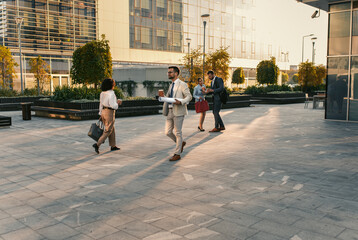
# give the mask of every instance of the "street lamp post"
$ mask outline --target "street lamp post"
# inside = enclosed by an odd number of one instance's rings
[[[21,40],[21,28],[23,20],[23,18],[21,17],[16,17],[16,23],[18,26],[18,40],[19,46],[20,62],[20,73],[21,83],[20,81],[21,85],[21,93],[23,93],[23,79],[22,62],[22,57]]]
[[[202,16],[201,14],[202,21],[203,19],[204,33],[203,48],[203,80],[205,83],[205,39],[206,25],[208,18],[209,20],[210,15],[208,14],[203,14]]]
[[[190,55],[190,46],[191,38],[186,38],[186,39],[188,46],[188,57],[189,59],[188,60],[190,61],[189,65],[190,63],[189,76],[189,82],[191,79],[191,72],[192,68],[191,63],[192,63]]]
[[[305,61],[304,60],[304,38],[307,37],[313,36],[315,34],[311,34],[303,36],[302,41],[302,61],[301,62]]]
[[[289,52],[287,51],[285,52],[281,52],[282,55],[284,55],[284,58],[286,70],[287,72],[287,65],[286,67],[287,62],[289,62],[288,58]]]
[[[314,66],[315,58],[315,43],[317,39],[317,37],[313,37],[311,38],[312,42],[312,63]]]

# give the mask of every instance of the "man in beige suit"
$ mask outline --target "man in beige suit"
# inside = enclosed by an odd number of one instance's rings
[[[176,143],[176,147],[175,152],[172,158],[170,158],[170,161],[176,161],[181,159],[180,155],[182,152],[186,143],[182,137],[182,129],[184,118],[184,116],[188,114],[187,107],[192,98],[190,91],[187,84],[178,78],[180,72],[179,68],[175,66],[168,67],[168,78],[172,80],[172,83],[169,87],[166,97],[173,98],[176,100],[172,105],[166,102],[163,105],[163,115],[167,117],[166,124],[165,132],[168,137],[172,139]],[[175,133],[176,134],[172,133],[174,128]],[[163,94],[158,95],[164,95]]]

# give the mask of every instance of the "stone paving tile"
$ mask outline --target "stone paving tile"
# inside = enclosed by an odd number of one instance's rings
[[[78,122],[34,117],[31,121],[22,121],[21,112],[1,112],[13,117],[13,126],[0,131],[8,137],[0,139],[0,240],[4,235],[31,228],[35,233],[28,236],[59,237],[51,230],[64,228],[67,239],[96,239],[76,230],[99,221],[115,231],[104,238],[113,239],[173,238],[184,239],[278,239],[324,239],[327,234],[338,239],[354,239],[357,230],[358,201],[357,172],[358,126],[355,124],[323,120],[323,111],[303,108],[302,104],[284,105],[258,105],[254,107],[222,110],[222,114],[227,130],[220,134],[201,133],[196,130],[198,116],[192,112],[185,118],[183,133],[187,145],[182,155],[182,160],[175,163],[167,162],[175,146],[164,134],[164,117],[159,115],[116,119],[117,141],[122,151],[111,153],[107,145],[101,148],[101,154],[95,154],[91,146],[94,142],[86,136],[91,120]],[[204,123],[207,129],[213,125],[213,116],[209,113]]]
[[[145,223],[136,220],[136,221],[131,222],[117,227],[117,229],[124,231],[129,234],[134,236],[138,238],[143,238],[149,236],[150,236],[161,231],[161,229],[153,226],[150,224]]]
[[[258,232],[257,230],[246,227],[241,226],[237,224],[224,220],[220,222],[209,227],[208,228],[212,230],[228,236],[230,236],[233,238],[237,238],[246,239],[252,236]]]
[[[265,232],[261,232],[261,231],[257,233],[251,237],[246,240],[264,240],[262,239],[267,240],[281,240],[284,238]]]
[[[5,240],[44,240],[45,238],[37,233],[33,230],[30,228],[23,228],[6,234],[3,234],[2,237]]]
[[[10,218],[5,218],[0,220],[0,235],[17,230],[26,227],[22,223],[13,218],[9,217]]]
[[[39,214],[36,214],[19,219],[19,221],[34,230],[38,230],[38,229],[54,225],[59,223],[60,222],[47,215],[42,213],[37,213]]]
[[[328,236],[324,234],[318,233],[307,231],[302,231],[296,235],[298,236],[298,237],[302,239],[306,239],[319,240],[333,240],[338,238],[335,238]]]
[[[303,219],[294,223],[292,226],[298,227],[298,228],[314,232],[323,234],[333,237],[339,236],[338,235],[346,228],[335,225],[326,223],[318,222],[312,220],[304,219],[303,221]]]
[[[105,237],[99,240],[139,240],[139,238],[137,238],[122,231],[117,231],[119,232],[114,233],[111,235]]]
[[[347,240],[357,240],[358,238],[358,231],[353,230],[349,229],[347,229],[343,231],[338,237],[338,239]]]
[[[98,221],[98,222],[91,223],[80,227],[75,228],[78,232],[82,232],[82,233],[87,235],[95,239],[99,239],[113,234],[114,233],[118,231],[116,228],[110,226],[103,222]]]
[[[260,231],[267,232],[274,235],[280,236],[287,239],[288,238],[290,238],[300,232],[300,230],[299,228],[286,225],[277,223],[267,220],[263,220],[251,226],[251,228],[256,229]]]
[[[39,229],[37,232],[38,233],[45,237],[47,239],[66,239],[68,238],[79,234],[79,232],[61,223],[55,225]]]

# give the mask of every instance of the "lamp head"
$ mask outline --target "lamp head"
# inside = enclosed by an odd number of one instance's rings
[[[16,24],[21,24],[23,20],[23,18],[21,17],[17,17],[15,18]]]
[[[186,38],[187,43],[190,43],[191,42],[191,38]]]
[[[207,22],[209,20],[210,14],[202,14],[201,17],[203,22]]]
[[[311,39],[314,43],[317,39],[317,37],[312,37]]]

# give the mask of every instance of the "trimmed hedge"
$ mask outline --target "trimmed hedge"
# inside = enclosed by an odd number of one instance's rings
[[[286,85],[269,85],[267,86],[249,86],[245,89],[244,93],[247,94],[253,94],[251,95],[260,94],[265,94],[271,92],[279,92],[283,91],[286,92],[293,91],[293,90],[290,86]]]
[[[52,97],[51,96],[51,100],[58,101],[69,101],[86,99],[89,100],[99,100],[101,92],[102,92],[101,89],[89,88],[85,87],[75,87],[64,86],[60,87],[56,87]],[[116,87],[114,89],[115,95],[116,93],[117,98],[123,99],[124,97],[122,90]]]

